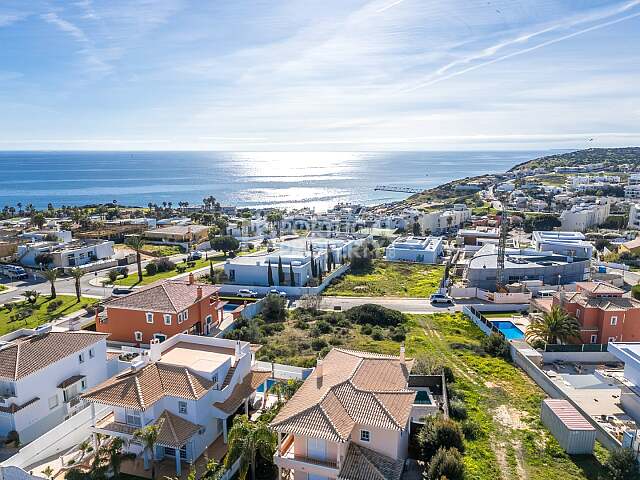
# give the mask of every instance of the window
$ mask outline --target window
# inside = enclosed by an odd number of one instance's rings
[[[81,390],[85,390],[86,388],[86,381],[87,380],[83,379],[81,381]]]
[[[84,353],[80,353],[78,356],[78,359],[80,364],[84,363],[85,359]]]
[[[49,408],[50,410],[55,408],[58,406],[59,402],[57,395],[53,395],[55,396],[50,397],[48,401]]]
[[[205,319],[205,323],[208,325],[212,323],[212,317],[211,315],[207,315]]]
[[[614,335],[613,337],[609,337],[608,340],[608,342],[614,342],[616,341],[616,337]]]
[[[360,440],[364,442],[369,442],[370,440],[370,432],[366,430],[361,430],[360,433]]]
[[[165,334],[160,333],[156,333],[155,335],[154,333],[154,338],[158,340],[160,341],[158,342],[164,342],[166,339],[167,338]]]
[[[181,401],[179,401],[178,404],[178,409],[180,414],[187,414],[187,402]]]
[[[140,427],[142,426],[142,420],[141,416],[139,412],[131,411],[127,411],[126,414],[126,423],[129,425]]]
[[[576,311],[576,317],[579,318],[581,313],[581,309],[577,308]]]
[[[154,320],[153,316],[154,317],[153,313],[149,312],[147,312],[146,315],[146,319],[147,323],[153,324]]]
[[[184,320],[188,320],[188,310],[186,310],[183,312],[183,316]]]
[[[590,339],[590,343],[594,344],[597,343],[597,335],[593,334],[595,335],[591,335]]]
[[[178,312],[177,319],[177,323],[180,324],[183,322],[183,315],[181,311],[179,314]]]
[[[612,326],[616,326],[617,324],[617,316],[611,316],[610,319],[610,325]]]
[[[217,389],[218,387],[218,375],[216,372],[212,377],[212,381],[214,385],[214,388]]]
[[[135,332],[134,333],[134,337],[137,342],[141,342],[143,340],[143,336],[142,332],[138,331],[137,331]]]
[[[172,320],[171,316],[172,315],[166,314],[164,316],[164,324],[167,325],[171,325],[171,320]]]
[[[94,358],[95,356],[95,350],[92,348],[90,348],[89,351],[89,358]]]

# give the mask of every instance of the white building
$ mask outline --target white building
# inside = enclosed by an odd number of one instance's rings
[[[227,419],[243,405],[246,413],[258,387],[265,384],[271,373],[253,370],[254,360],[249,343],[217,338],[178,334],[161,343],[151,343],[149,352],[133,363],[130,371],[120,373],[88,391],[82,397],[92,404],[92,433],[120,437],[128,441],[132,440],[135,431],[147,425],[159,426],[155,459],[175,462],[176,473],[180,476],[184,463],[186,468],[200,457],[213,442],[227,443]],[[126,442],[128,452],[139,454],[142,448],[139,444]],[[145,467],[150,462],[145,457]],[[106,412],[98,416],[95,412]]]
[[[471,211],[465,204],[455,204],[452,209],[427,213],[420,212],[419,222],[423,233],[440,234],[451,229],[458,229],[466,222],[471,219]]]
[[[55,332],[44,326],[34,330],[18,330],[0,338],[0,437],[6,437],[10,431],[18,432],[20,442],[24,444],[32,441],[74,414],[85,406],[79,396],[85,389],[93,387],[107,378],[106,340],[107,335],[88,331],[66,332]]]
[[[628,228],[633,229],[640,229],[640,204],[635,203],[631,205],[629,215]]]
[[[532,237],[533,243],[536,250],[541,251],[549,251],[557,254],[575,258],[591,258],[593,253],[593,244],[587,241],[584,235],[580,232],[552,231],[534,231]]]
[[[49,254],[50,260],[49,267],[63,268],[81,266],[103,260],[111,259],[114,255],[114,241],[93,239],[64,242],[48,241],[42,241],[18,245],[18,257],[21,264],[34,267],[39,266],[38,256],[44,254]]]
[[[640,184],[632,184],[634,185],[629,185],[624,187],[624,191],[625,199],[629,200],[633,200],[640,199]]]
[[[607,199],[597,199],[592,203],[581,203],[573,206],[569,209],[564,211],[560,214],[561,230],[566,231],[585,231],[592,227],[595,227],[605,222],[610,213],[610,205]]]
[[[389,261],[403,261],[430,264],[438,263],[443,253],[443,241],[441,237],[416,237],[411,236],[407,237],[401,237],[397,239],[390,245],[386,249],[386,259]]]

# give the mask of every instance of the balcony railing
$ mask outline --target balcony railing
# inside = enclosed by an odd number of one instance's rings
[[[321,460],[295,454],[294,447],[294,435],[288,435],[285,439],[280,448],[276,454],[276,458],[278,457],[290,462],[303,463],[320,467],[337,470],[338,466],[337,461],[325,460]]]

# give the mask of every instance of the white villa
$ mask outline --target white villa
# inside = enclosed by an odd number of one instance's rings
[[[253,370],[254,360],[250,343],[216,338],[178,334],[161,343],[153,341],[148,352],[132,363],[131,369],[115,376],[86,392],[83,397],[92,404],[92,432],[132,440],[135,431],[148,425],[157,425],[159,429],[155,455],[158,460],[169,459],[175,463],[175,473],[180,476],[184,463],[193,464],[214,442],[226,451],[228,420],[242,406],[247,413],[251,402],[254,398],[256,389],[270,377],[270,372]],[[133,453],[141,453],[143,446],[129,441],[127,449]]]
[[[408,237],[401,237],[397,239],[390,245],[386,249],[386,259],[389,261],[403,261],[430,264],[438,263],[440,258],[443,254],[443,241],[441,237],[418,237],[410,236]]]
[[[16,431],[22,444],[29,443],[79,411],[83,406],[80,395],[85,389],[93,387],[107,378],[106,335],[89,331],[59,332],[51,331],[50,326],[45,325],[34,330],[22,329],[0,337],[0,437],[6,437],[12,431]]]

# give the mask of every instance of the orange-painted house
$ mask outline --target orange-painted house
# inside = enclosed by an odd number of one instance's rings
[[[111,300],[105,304],[105,310],[96,323],[96,331],[110,333],[109,340],[137,344],[149,344],[152,339],[164,340],[178,333],[186,333],[198,335],[206,335],[222,321],[224,302],[219,299],[219,288],[213,285],[196,283],[191,274],[186,281],[170,280],[139,289],[128,295]]]
[[[605,282],[577,282],[576,287],[576,292],[556,292],[553,297],[553,306],[560,306],[566,311],[574,315],[581,327],[581,343],[592,343],[605,344],[612,341],[627,342],[640,341],[640,302],[632,298],[623,296],[624,291]]]

